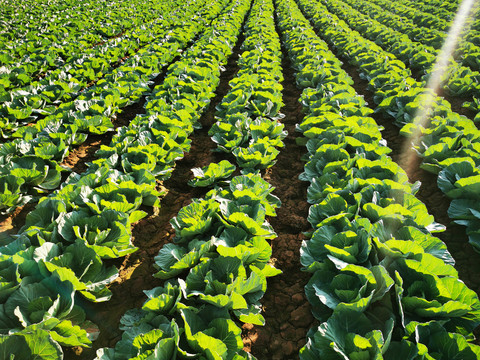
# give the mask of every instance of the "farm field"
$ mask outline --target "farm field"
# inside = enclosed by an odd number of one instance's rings
[[[0,360],[56,359],[101,360],[146,359],[271,360],[356,359],[480,359],[480,2],[433,0],[208,0],[131,1],[80,0],[0,1]]]

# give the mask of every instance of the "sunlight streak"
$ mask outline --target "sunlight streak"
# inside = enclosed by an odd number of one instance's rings
[[[459,7],[441,50],[437,58],[430,76],[429,77],[425,88],[429,90],[427,95],[424,96],[422,106],[418,111],[413,122],[417,125],[414,131],[407,141],[405,141],[400,158],[400,165],[410,177],[418,168],[416,151],[413,148],[419,145],[421,141],[422,133],[421,129],[429,126],[430,122],[430,118],[429,114],[439,90],[442,85],[444,75],[447,70],[452,57],[461,37],[461,33],[468,30],[464,28],[470,14],[474,6],[475,0],[463,0]]]

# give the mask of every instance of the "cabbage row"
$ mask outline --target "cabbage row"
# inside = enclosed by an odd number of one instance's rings
[[[401,3],[402,2],[391,3],[381,0],[369,0],[375,3],[377,1],[381,1],[386,10],[390,11],[395,14],[411,19],[415,23],[420,26],[423,26],[429,28],[435,28],[440,30],[447,31],[450,24],[446,21],[430,13],[423,12],[415,8],[412,8]]]
[[[167,280],[163,286],[145,291],[147,298],[141,309],[128,310],[121,320],[120,329],[124,331],[122,338],[114,348],[98,349],[97,360],[124,359],[170,359],[185,358],[216,359],[252,359],[242,349],[241,328],[237,325],[238,321],[262,325],[264,320],[261,314],[260,300],[266,291],[267,277],[276,275],[280,272],[270,264],[271,249],[267,240],[277,236],[264,217],[273,216],[280,201],[270,193],[274,189],[257,174],[251,173],[234,177],[226,186],[217,187],[201,199],[194,199],[191,204],[181,209],[178,214],[171,222],[176,232],[175,243],[164,246],[155,259],[159,271],[155,276]]]
[[[383,25],[369,17],[361,13],[342,1],[338,0],[322,0],[328,10],[336,15],[347,23],[352,29],[356,30],[364,37],[374,42],[385,50],[390,52],[397,58],[413,70],[429,75],[433,70],[439,52],[430,46],[423,45],[415,41],[410,40],[407,35],[391,29],[391,20],[388,26]],[[471,95],[480,96],[480,73],[477,71],[472,71],[469,67],[463,66],[452,58],[445,70],[443,87],[450,95],[457,96]],[[444,39],[440,38],[438,43],[442,44]],[[476,60],[477,56],[473,55],[470,59]]]
[[[369,11],[369,15],[374,16],[376,20],[393,27],[397,30],[407,34],[413,40],[423,42],[421,37],[418,36],[419,32],[424,33],[431,34],[433,43],[426,38],[424,43],[431,46],[438,47],[442,45],[438,36],[443,34],[443,38],[446,38],[448,31],[457,9],[458,4],[447,2],[442,2],[442,4],[430,4],[426,5],[418,2],[406,4],[402,8],[400,13],[396,12],[397,7],[392,7],[392,3],[384,0],[374,0],[367,6],[373,10],[373,14]],[[464,28],[460,42],[455,52],[457,57],[462,61],[463,65],[469,66],[473,71],[480,71],[480,65],[478,58],[480,51],[480,20],[478,20],[480,13],[480,8],[476,2]],[[438,11],[442,9],[446,5],[455,5],[453,13],[450,13],[450,19],[438,16]],[[429,25],[430,21],[435,18],[440,20],[440,23],[433,25]],[[378,11],[372,8],[372,6],[381,9],[387,9],[388,13],[384,10]],[[362,12],[365,12],[365,7],[363,7]],[[361,2],[366,5],[366,2]]]
[[[303,134],[307,150],[305,170],[299,178],[311,182],[306,194],[311,205],[308,219],[314,229],[310,239],[302,244],[301,261],[305,271],[311,272],[312,276],[306,287],[307,298],[311,302],[314,315],[321,323],[319,327],[310,331],[307,344],[300,352],[300,359],[432,359],[449,358],[476,359],[480,354],[480,347],[472,344],[472,331],[480,322],[480,302],[476,294],[458,279],[453,259],[442,242],[431,233],[442,229],[428,213],[426,207],[414,195],[420,184],[409,184],[406,173],[386,155],[390,152],[381,136],[380,127],[368,115],[372,113],[361,96],[357,95],[351,85],[352,81],[341,68],[341,64],[316,35],[293,1],[278,0],[278,19],[288,53],[296,71],[297,84],[303,89],[301,101],[307,116],[297,127]],[[322,75],[305,82],[305,76],[312,73]]]
[[[385,0],[369,0],[373,3],[391,12],[401,21],[411,25],[413,27],[422,27],[425,29],[436,29],[439,31],[448,32],[459,4],[457,1],[452,2],[444,1],[440,1],[440,5],[437,1],[430,2],[426,5],[421,2],[409,3],[402,1],[393,3]],[[478,3],[474,3],[473,8],[467,21],[468,27],[468,31],[463,33],[460,45],[455,52],[465,57],[470,57],[467,62],[474,70],[478,70],[479,64],[475,62],[473,58],[479,53],[480,19],[479,20],[480,10]],[[444,7],[452,8],[453,13],[450,20],[444,19],[445,17],[437,16],[437,12]],[[404,28],[405,31],[412,31],[412,29]]]
[[[108,2],[98,0],[77,2],[69,5],[37,2],[31,3],[22,2],[25,12],[22,17],[21,11],[22,7],[16,2],[11,9],[6,4],[2,4],[2,10],[3,30],[0,34],[0,64],[3,68],[0,72],[0,86],[10,89],[29,82],[39,75],[50,69],[60,66],[73,55],[81,52],[129,29],[150,21],[162,14],[162,7],[157,5],[152,1],[141,4],[124,1]]]
[[[346,0],[345,2],[355,9],[368,16],[378,22],[408,36],[413,41],[419,42],[437,49],[441,48],[446,37],[446,33],[433,27],[425,27],[417,26],[410,18],[402,17],[387,10],[378,3],[369,1],[355,0]]]
[[[99,349],[97,359],[139,359],[176,358],[188,356],[210,359],[252,359],[250,355],[242,351],[243,344],[238,321],[260,325],[264,324],[260,301],[266,289],[266,278],[280,273],[270,264],[271,248],[267,240],[277,236],[266,220],[266,216],[275,216],[275,210],[280,204],[279,199],[271,194],[273,189],[257,171],[273,164],[278,151],[268,161],[252,160],[246,165],[245,160],[234,149],[250,149],[257,144],[268,143],[272,146],[282,146],[281,139],[285,134],[276,119],[280,116],[282,81],[280,43],[273,21],[273,6],[270,0],[256,0],[253,5],[244,29],[245,40],[242,46],[243,52],[238,62],[239,70],[236,77],[230,82],[231,89],[217,108],[216,122],[210,130],[221,151],[232,152],[244,174],[227,181],[236,168],[227,161],[213,163],[201,169],[194,169],[193,186],[216,186],[202,199],[194,199],[191,204],[181,209],[171,223],[176,233],[175,242],[164,246],[154,260],[159,271],[155,276],[167,280],[163,286],[145,292],[148,297],[141,310],[129,310],[121,320],[124,333],[120,342],[112,349]],[[233,124],[241,136],[229,137],[228,141],[218,142],[222,134],[229,136],[222,125]],[[270,91],[279,97],[272,99],[267,113],[265,103],[272,97],[261,92]],[[225,105],[236,98],[239,105],[234,108]],[[248,80],[252,89],[239,87]],[[242,91],[246,92],[246,99],[242,97]]]
[[[398,2],[396,6],[383,0],[369,0],[375,3],[379,3],[391,12],[412,20],[419,26],[430,27],[434,27],[440,30],[447,32],[451,23],[451,22],[444,20],[440,17],[436,16],[433,12],[425,9],[425,2],[431,6],[435,6],[435,3],[443,3],[437,6],[440,8],[445,7],[451,8],[450,12],[457,12],[461,1],[434,1],[430,2],[422,1],[417,5],[417,1],[415,4],[404,4],[403,1]],[[478,18],[474,22],[472,28],[474,30],[480,30]]]
[[[395,119],[394,124],[402,126],[401,134],[410,137],[414,130],[419,131],[422,141],[414,146],[415,151],[423,158],[421,168],[438,175],[438,186],[448,197],[453,198],[449,210],[449,215],[456,223],[466,226],[470,242],[476,250],[480,250],[480,219],[478,203],[480,178],[478,167],[480,163],[480,132],[472,121],[452,111],[450,104],[443,99],[432,94],[410,76],[403,63],[397,60],[393,60],[391,55],[383,51],[380,47],[351,30],[344,22],[326,10],[323,5],[314,2],[300,1],[302,7],[318,29],[323,30],[318,34],[336,47],[339,53],[347,57],[353,65],[357,65],[362,76],[369,81],[369,88],[375,92],[374,101],[378,104],[375,110]],[[425,99],[432,99],[432,107],[427,109],[428,126],[416,123],[417,111],[425,108]]]
[[[148,298],[141,310],[129,310],[121,320],[121,329],[125,331],[121,340],[114,349],[99,349],[97,359],[156,359],[160,358],[171,359],[188,356],[212,359],[245,359],[250,357],[242,351],[241,330],[232,319],[255,324],[263,324],[260,301],[266,289],[266,277],[277,275],[278,271],[268,264],[271,254],[271,248],[266,240],[276,236],[265,218],[266,215],[274,216],[279,200],[270,194],[274,189],[259,176],[252,173],[234,177],[225,187],[217,187],[201,199],[194,199],[193,203],[183,208],[171,222],[176,231],[175,244],[167,244],[155,258],[159,271],[156,276],[168,280],[163,286],[145,292]],[[187,270],[188,276],[177,277]]]
[[[101,45],[90,48],[78,53],[69,53],[66,61],[47,73],[40,79],[36,81],[25,81],[28,85],[15,89],[7,88],[0,91],[0,114],[1,118],[0,127],[2,137],[7,138],[23,136],[21,130],[15,133],[19,126],[33,122],[39,118],[53,114],[58,110],[59,104],[73,100],[101,78],[106,78],[108,82],[119,71],[114,69],[127,57],[134,55],[140,49],[149,44],[159,42],[173,25],[170,13],[182,6],[183,1],[171,1],[157,5],[155,9],[144,9],[144,11],[166,13],[166,16],[141,26]],[[27,61],[23,61],[21,65],[30,68],[31,64]],[[14,68],[12,72],[18,72]],[[9,75],[5,72],[4,77]]]
[[[90,31],[99,25],[92,21],[94,17],[101,16],[102,11],[95,7],[106,4],[102,1],[93,2],[84,0],[79,2],[70,1],[53,3],[45,1],[25,1],[20,4],[13,1],[2,1],[1,13],[2,17],[2,27],[0,31],[0,42],[2,50],[0,54],[0,65],[8,65],[31,52],[34,53],[36,48],[42,49],[46,45],[62,44],[66,40],[72,41],[76,35],[79,42],[83,47],[87,47],[96,42],[102,41],[103,37],[98,33]],[[65,20],[70,16],[70,21]],[[46,35],[43,40],[41,35]]]
[[[425,1],[399,0],[398,2],[402,4],[411,8],[415,8],[423,12],[426,12],[434,15],[448,22],[452,20],[457,10],[458,6],[458,1],[443,1],[443,0]]]
[[[453,18],[453,17],[458,9],[459,4],[458,0],[447,1],[441,0],[431,0],[433,1],[425,0],[420,1],[404,0],[400,0],[399,2],[411,8],[416,8],[424,12],[427,12],[439,17],[449,22],[451,19],[449,15]]]
[[[468,71],[463,67],[448,69],[449,77],[453,77],[453,81],[449,79],[449,83],[446,89],[455,94],[469,94],[474,96],[474,103],[467,103],[463,105],[472,109],[472,110],[480,113],[480,99],[478,93],[480,78],[478,74],[480,70],[480,22],[479,18],[480,12],[480,8],[478,3],[474,3],[473,8],[467,20],[458,45],[455,51],[455,57],[459,59],[463,65],[470,67],[474,72]],[[405,33],[411,36],[416,32],[416,28],[415,24],[408,15],[408,12],[400,16],[396,15],[384,17],[380,14],[388,14],[383,10],[378,11],[374,10],[368,14],[374,16],[376,20],[383,22],[386,26],[392,26]],[[381,0],[375,0],[376,7],[380,9],[385,8],[390,9],[391,4],[387,1]],[[420,7],[416,6],[410,6],[409,11],[418,13],[420,17],[425,13],[417,10],[422,8],[421,4]],[[427,26],[423,28],[419,26],[418,28],[430,34],[433,30]],[[435,12],[430,11],[426,15],[427,17]],[[447,31],[448,27],[438,29]],[[418,40],[418,34],[417,36],[411,40]],[[348,0],[352,6],[354,1]],[[428,45],[434,46],[433,44],[425,43]],[[473,87],[475,91],[469,90]],[[480,118],[478,115],[476,121]],[[443,3],[448,5],[448,2]]]
[[[106,37],[102,33],[102,29],[110,23],[115,30],[105,30],[113,34],[117,34],[127,27],[131,23],[135,24],[139,20],[133,15],[131,20],[121,19],[121,15],[125,16],[129,14],[131,10],[129,4],[123,1],[108,2],[101,0],[90,1],[86,0],[74,1],[70,0],[62,1],[44,1],[26,0],[19,4],[10,0],[2,0],[2,26],[0,40],[4,46],[15,40],[26,39],[39,41],[42,37],[36,35],[45,34],[49,36],[46,40],[55,40],[60,41],[70,33],[79,35],[81,31],[86,29],[85,38],[78,38],[83,42],[94,36],[96,41],[102,40]],[[23,53],[28,46],[24,46]],[[32,41],[31,46],[36,42]],[[63,29],[58,27],[65,26]]]
[[[283,106],[282,97],[283,86],[279,83],[283,80],[281,65],[281,56],[280,43],[272,20],[268,14],[272,16],[271,2],[265,1],[265,9],[257,15],[259,5],[255,4],[245,29],[246,38],[242,46],[243,52],[238,62],[239,70],[237,75],[229,84],[231,89],[217,107],[216,122],[209,132],[219,151],[231,153],[235,156],[237,164],[246,171],[253,169],[265,169],[275,164],[275,160],[279,152],[276,148],[283,147],[283,140],[287,134],[283,125],[278,120],[284,117],[279,110]]]
[[[417,25],[408,16],[400,16],[385,10],[386,2],[383,0],[376,0],[372,3],[366,1],[348,0],[347,3],[385,25],[388,26],[409,36],[412,41],[418,41],[426,45],[439,49],[447,37],[447,32],[448,28],[440,29]],[[456,56],[463,65],[467,66],[476,71],[480,70],[480,65],[477,59],[480,51],[479,44],[480,46],[478,29],[470,29],[470,26],[475,27],[475,18],[480,14],[478,3],[475,3],[473,9],[464,26],[459,45],[455,51]],[[411,9],[418,12],[421,7],[415,6]],[[453,21],[453,13],[452,18],[449,24]],[[429,11],[428,16],[433,12]]]
[[[20,359],[29,359],[37,355],[53,359],[62,357],[61,346],[89,346],[97,328],[85,319],[85,313],[76,303],[75,298],[80,295],[88,300],[97,302],[110,300],[111,292],[105,287],[117,277],[118,269],[104,265],[104,260],[123,256],[136,250],[131,241],[131,224],[145,216],[145,212],[139,210],[140,205],[157,206],[159,193],[156,189],[157,180],[168,178],[173,170],[174,162],[183,156],[183,151],[189,149],[190,143],[187,137],[193,130],[193,126],[212,97],[219,78],[219,64],[223,63],[228,46],[216,38],[214,26],[176,63],[170,67],[164,83],[157,87],[147,103],[147,114],[137,116],[129,127],[119,129],[110,147],[103,146],[96,155],[100,158],[92,163],[86,174],[70,176],[61,189],[50,196],[42,199],[36,209],[27,216],[26,224],[12,242],[3,244],[0,251],[0,285],[0,354],[14,354]],[[192,33],[205,26],[207,22],[190,15]],[[213,18],[222,10],[223,4],[209,4],[209,15]],[[196,5],[192,2],[188,8],[195,9]],[[196,63],[201,53],[204,60]],[[179,97],[177,90],[184,95]]]
[[[150,91],[150,80],[156,77],[165,65],[172,61],[178,54],[195,36],[205,24],[211,10],[208,6],[199,12],[200,26],[190,22],[190,18],[198,9],[203,7],[204,1],[200,1],[196,7],[190,7],[187,14],[180,8],[170,13],[170,28],[166,28],[158,42],[151,44],[140,51],[102,80],[71,102],[62,103],[53,113],[33,126],[25,126],[17,131],[19,138],[0,145],[0,184],[2,191],[0,198],[0,209],[2,213],[7,213],[31,200],[34,196],[57,188],[61,181],[61,173],[66,170],[59,165],[73,147],[84,142],[89,134],[103,134],[114,129],[111,119],[119,113],[121,108],[138,101]]]

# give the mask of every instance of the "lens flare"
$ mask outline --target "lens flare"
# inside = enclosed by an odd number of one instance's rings
[[[452,57],[461,37],[462,33],[466,33],[468,31],[467,21],[477,7],[474,7],[476,0],[464,0],[460,5],[453,22],[448,32],[447,37],[437,58],[425,87],[427,91],[421,106],[414,117],[415,129],[409,138],[405,143],[399,158],[400,165],[406,172],[409,177],[415,172],[418,167],[418,159],[414,147],[420,145],[422,134],[422,128],[427,128],[430,123],[430,112],[433,106],[439,90],[442,84],[445,73],[447,71],[450,61],[454,61]],[[468,25],[472,24],[471,20]]]

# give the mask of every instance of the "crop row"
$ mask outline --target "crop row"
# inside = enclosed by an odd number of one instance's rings
[[[128,66],[137,65],[147,67],[153,64],[133,63],[134,55],[141,56],[145,50],[145,46],[161,42],[168,30],[175,25],[171,20],[170,13],[179,11],[184,1],[171,1],[157,5],[156,11],[168,14],[162,18],[143,25],[103,44],[84,51],[78,54],[69,54],[69,58],[64,64],[45,74],[43,78],[16,89],[7,89],[0,97],[3,100],[0,107],[0,113],[2,117],[0,128],[4,138],[18,137],[23,134],[18,130],[19,126],[34,122],[38,118],[43,118],[56,113],[61,104],[71,102],[84,93],[90,93],[93,89],[87,89],[98,82],[102,78],[106,81],[112,81],[119,71],[124,72],[128,70]],[[144,11],[152,11],[152,9],[144,9]],[[27,62],[26,67],[31,66]],[[125,58],[129,58],[126,63]]]
[[[390,21],[388,26],[383,25],[369,17],[362,14],[344,2],[335,0],[324,0],[323,2],[328,10],[346,22],[352,29],[356,30],[364,37],[374,42],[385,50],[390,52],[407,66],[413,70],[427,75],[427,79],[433,73],[439,52],[432,47],[423,45],[411,40],[405,35],[390,28],[392,21]],[[451,95],[455,96],[474,95],[480,98],[480,73],[458,63],[452,58],[445,67],[445,74],[442,75],[444,82],[443,88]],[[438,41],[443,44],[444,39],[440,38]],[[404,23],[399,20],[398,23]]]
[[[434,27],[427,27],[417,26],[410,18],[397,15],[385,9],[380,1],[347,0],[345,2],[355,9],[368,16],[378,22],[395,30],[405,34],[413,41],[419,42],[437,49],[441,48],[446,37],[446,33]]]
[[[474,2],[463,27],[463,30],[460,34],[459,43],[455,52],[456,56],[462,57],[462,63],[470,67],[474,70],[480,70],[480,65],[478,60],[480,41],[480,21],[479,23],[480,8],[478,3]],[[410,7],[414,9],[419,9],[425,13],[435,14],[440,7],[433,3],[427,5],[421,4],[418,6],[411,4]],[[450,20],[448,24],[453,24],[454,16],[459,9],[455,7]],[[444,5],[449,3],[444,1]],[[454,6],[454,2],[449,4]]]
[[[95,27],[94,23],[89,23],[89,15],[94,15],[96,12],[100,14],[99,8],[95,12],[95,7],[104,3],[100,1],[95,2],[83,1],[76,2],[72,1],[66,1],[61,4],[57,2],[53,4],[46,1],[25,1],[21,5],[12,1],[2,1],[2,6],[1,10],[2,18],[2,28],[0,31],[0,43],[3,49],[7,50],[7,47],[13,48],[16,44],[20,44],[26,40],[36,40],[19,47],[16,51],[18,55],[22,56],[28,52],[27,48],[33,49],[41,43],[42,39],[36,35],[44,35],[48,36],[42,41],[49,44],[53,40],[59,42],[68,35],[55,32],[55,27],[65,25],[66,16],[61,16],[64,14],[72,17],[70,22],[67,23],[71,29],[72,34],[78,34],[77,27],[83,27],[82,23]],[[2,51],[2,65],[8,64],[12,59],[16,58],[16,54],[6,51]],[[87,36],[78,38],[83,43],[94,34],[89,33]],[[94,39],[96,41],[103,40],[101,36],[97,35]],[[77,22],[81,17],[86,17],[83,21]],[[34,33],[35,29],[39,32]]]
[[[40,73],[49,68],[57,66],[74,54],[78,53],[121,33],[156,18],[160,13],[161,8],[153,1],[141,5],[125,1],[106,2],[102,0],[73,2],[69,4],[58,3],[54,5],[48,2],[23,3],[25,11],[22,17],[19,4],[15,3],[11,9],[2,8],[3,30],[0,34],[0,42],[2,50],[0,54],[0,64],[6,72],[1,75],[2,84],[7,87],[18,82],[23,83],[31,74]],[[5,81],[5,75],[12,80],[13,84]],[[15,17],[9,18],[10,12],[14,13]],[[146,11],[151,8],[151,12]]]
[[[121,320],[124,334],[114,349],[102,349],[97,352],[97,359],[125,359],[135,357],[178,358],[185,354],[212,359],[252,359],[250,355],[241,350],[243,346],[238,321],[260,325],[264,324],[260,301],[266,289],[266,278],[280,273],[270,264],[271,248],[267,241],[276,236],[265,216],[275,216],[275,210],[280,204],[279,199],[270,193],[274,190],[260,175],[259,170],[273,165],[278,151],[264,158],[263,150],[258,150],[258,145],[283,146],[281,140],[286,134],[277,120],[280,116],[282,81],[280,43],[273,20],[273,3],[268,0],[256,0],[253,4],[244,29],[245,38],[238,64],[239,70],[236,77],[230,82],[231,89],[217,107],[216,122],[209,131],[221,151],[233,153],[244,174],[227,180],[236,168],[227,161],[211,164],[201,169],[193,169],[194,177],[190,184],[194,186],[215,186],[203,199],[193,199],[192,203],[181,209],[171,223],[177,233],[173,243],[165,245],[155,259],[159,271],[155,276],[167,280],[166,285],[145,292],[148,297],[141,310],[129,310]],[[146,338],[152,339],[146,347],[141,340]],[[245,148],[250,154],[249,160],[242,152]]]
[[[86,21],[90,21],[97,28],[101,27],[110,14],[115,14],[116,11],[123,11],[127,8],[127,4],[122,1],[118,1],[110,3],[98,0],[93,2],[84,0],[78,1],[39,1],[27,0],[19,4],[14,1],[8,0],[2,0],[2,15],[3,27],[0,32],[2,35],[2,41],[14,40],[17,38],[29,38],[34,34],[31,34],[37,25],[40,35],[46,30],[53,30],[55,26],[67,24],[66,19],[70,19],[72,26],[77,25],[74,21],[81,17]],[[113,23],[116,21],[109,20]],[[97,20],[97,24],[93,23]]]
[[[431,7],[436,5],[431,3],[427,6],[423,4],[417,4],[403,5],[397,1],[394,7],[392,3],[385,0],[371,0],[372,3],[385,10],[380,13],[384,15],[386,10],[393,15],[386,18],[382,15],[376,19],[388,26],[392,25],[409,36],[414,40],[422,42],[422,37],[414,36],[419,33],[430,34],[434,37],[429,40],[427,35],[425,44],[438,48],[443,45],[439,37],[446,39],[451,26],[453,23],[455,12],[449,21],[445,20],[435,15],[436,11],[432,11]],[[464,65],[470,66],[474,70],[479,71],[479,64],[476,59],[480,51],[478,47],[480,44],[480,24],[478,17],[480,10],[478,3],[474,2],[460,34],[460,42],[455,52],[457,56],[461,58]],[[436,9],[442,8],[437,5]],[[449,2],[442,2],[446,4]]]
[[[430,11],[431,7],[435,6],[438,1],[429,2],[421,1],[419,5],[408,4],[402,4],[401,1],[397,7],[392,6],[392,4],[388,4],[382,0],[371,0],[374,1],[381,1],[387,8],[389,10],[402,16],[410,18],[418,25],[428,27],[433,26],[440,30],[447,32],[451,25],[451,21],[447,21],[435,15],[434,11]],[[472,19],[471,30],[477,33],[480,29],[480,22],[478,16],[479,9],[477,4],[473,3],[473,12],[469,15],[473,17]],[[461,8],[461,1],[454,1],[452,2],[442,2],[443,4],[439,6],[440,8],[444,6],[449,7],[454,14],[458,13]],[[430,7],[426,7],[428,4]]]
[[[410,77],[403,63],[395,60],[378,46],[351,29],[334,15],[328,12],[321,3],[303,1],[299,3],[318,29],[323,29],[318,34],[335,47],[338,52],[347,57],[352,64],[358,66],[362,76],[369,81],[369,89],[374,91],[374,99],[377,106],[375,110],[395,119],[395,124],[402,127],[401,132],[404,136],[414,137],[412,146],[422,159],[421,168],[438,175],[438,185],[449,197],[453,198],[448,215],[458,223],[466,226],[470,242],[475,249],[479,249],[480,216],[478,216],[478,207],[471,199],[478,199],[478,166],[480,162],[480,132],[472,121],[452,111],[449,103],[437,96]],[[417,136],[422,138],[421,142],[416,141]]]
[[[0,294],[1,327],[0,352],[14,354],[21,359],[29,359],[35,356],[62,357],[61,346],[90,346],[93,335],[95,327],[85,320],[85,312],[75,303],[80,294],[89,301],[108,301],[112,293],[105,287],[117,277],[118,269],[106,265],[102,260],[120,257],[137,250],[131,242],[131,224],[145,216],[146,212],[138,210],[141,205],[158,206],[160,193],[156,190],[158,180],[169,178],[175,163],[191,145],[188,136],[193,130],[193,126],[213,95],[212,89],[218,82],[219,69],[217,55],[222,53],[208,29],[201,40],[177,62],[170,67],[166,80],[149,98],[147,114],[137,116],[128,127],[119,128],[109,147],[102,147],[97,153],[98,160],[94,161],[84,174],[70,176],[60,190],[41,200],[35,209],[27,215],[26,223],[13,240],[2,245],[0,262],[2,290]],[[214,19],[225,5],[220,3],[209,3],[207,20],[194,15],[196,10],[204,6],[204,2],[191,2],[181,16],[186,25],[181,27],[186,37],[208,27],[209,19]],[[193,68],[189,66],[202,50],[206,50],[204,63]],[[184,95],[180,98],[168,96],[180,89]],[[196,92],[188,94],[194,83]],[[159,111],[168,116],[160,116]]]
[[[307,115],[297,129],[304,134],[307,151],[305,170],[299,178],[311,182],[306,195],[311,205],[308,219],[314,229],[310,239],[302,244],[301,261],[305,270],[312,273],[306,292],[315,316],[321,323],[318,329],[310,330],[308,343],[300,352],[300,359],[337,358],[415,359],[420,356],[450,358],[460,355],[463,359],[476,359],[480,353],[480,348],[472,344],[472,331],[480,322],[480,303],[476,294],[460,281],[445,244],[431,234],[442,229],[428,213],[426,207],[414,196],[419,184],[409,184],[407,174],[386,155],[391,151],[381,137],[380,128],[368,115],[373,112],[351,86],[352,81],[341,68],[341,64],[317,36],[294,2],[289,0],[278,0],[278,16],[288,52],[297,73],[297,84],[303,88],[301,99]],[[305,74],[324,74],[306,83]],[[300,1],[307,8],[306,1]]]
[[[424,0],[420,1],[404,0],[400,0],[401,3],[411,8],[417,8],[422,11],[430,13],[443,19],[447,21],[451,20],[449,15],[453,16],[457,12],[460,1],[456,0],[449,1],[437,0],[428,1]]]
[[[399,4],[400,3],[411,8],[416,8],[423,12],[429,13],[444,20],[448,22],[452,21],[458,7],[458,1],[443,1],[443,0],[425,1],[399,0]]]
[[[180,8],[170,14],[169,27],[164,30],[162,38],[141,50],[136,56],[130,58],[113,72],[74,100],[62,104],[50,115],[39,121],[33,126],[25,126],[16,131],[19,138],[1,145],[0,150],[2,152],[0,170],[3,191],[1,205],[3,212],[9,212],[30,200],[32,195],[57,188],[61,180],[61,173],[64,169],[59,165],[73,147],[84,142],[89,134],[103,134],[114,129],[112,120],[125,106],[136,102],[149,91],[150,80],[158,76],[164,66],[173,60],[178,54],[198,33],[204,24],[200,26],[192,24],[183,25],[185,19]],[[204,10],[199,13],[199,21],[203,22]]]
[[[448,36],[448,28],[440,29],[434,27],[418,25],[409,17],[405,15],[401,16],[386,10],[390,5],[385,0],[376,0],[372,3],[365,1],[357,1],[347,0],[346,2],[360,11],[389,27],[408,35],[412,41],[417,41],[440,50]],[[455,51],[455,56],[463,65],[468,66],[475,71],[480,70],[479,64],[477,59],[480,51],[479,46],[479,35],[478,30],[472,28],[476,17],[480,14],[480,9],[477,3],[474,3],[459,35],[459,44]],[[417,13],[421,16],[426,13],[420,11],[422,6],[411,8],[411,11]],[[431,12],[428,12],[426,16],[431,16]],[[453,18],[448,24],[453,24]]]
[[[386,10],[390,11],[393,13],[410,19],[418,25],[430,28],[434,28],[439,29],[444,31],[448,30],[449,24],[448,22],[432,14],[424,12],[414,8],[411,8],[401,3],[392,4],[382,0],[370,0],[374,2],[381,1]]]
[[[248,21],[245,32],[247,36],[242,46],[243,52],[238,63],[240,69],[237,75],[229,84],[231,89],[217,107],[216,122],[209,131],[213,141],[217,144],[219,150],[232,153],[235,157],[238,165],[246,171],[250,169],[264,169],[273,165],[278,154],[276,147],[283,147],[282,139],[287,135],[282,124],[277,121],[284,116],[279,112],[283,105],[282,98],[282,92],[283,88],[280,83],[283,79],[280,63],[281,52],[279,40],[273,24],[273,20],[268,17],[267,7],[261,17],[254,13],[250,17],[257,20]],[[254,9],[259,8],[257,4]]]

